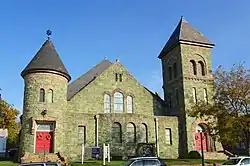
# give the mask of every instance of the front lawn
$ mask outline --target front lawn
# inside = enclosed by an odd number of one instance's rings
[[[10,161],[0,161],[0,166],[17,166],[17,164]]]

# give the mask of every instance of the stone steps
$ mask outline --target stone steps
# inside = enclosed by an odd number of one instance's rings
[[[228,156],[221,152],[204,152],[204,158],[207,159],[212,159],[225,160],[229,157]]]
[[[61,161],[58,155],[53,153],[51,154],[27,154],[21,158],[21,163],[39,162],[45,162],[49,161],[54,162],[58,162],[62,164],[63,165],[67,165],[67,162],[65,161]]]

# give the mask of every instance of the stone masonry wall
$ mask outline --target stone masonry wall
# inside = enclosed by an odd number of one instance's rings
[[[67,106],[66,94],[67,92],[67,80],[63,77],[55,74],[39,73],[30,74],[26,75],[24,79],[25,83],[24,96],[23,117],[21,137],[21,153],[34,153],[35,149],[35,137],[36,139],[35,132],[31,129],[35,129],[35,124],[36,120],[44,120],[56,122],[56,126],[54,140],[55,144],[54,145],[54,150],[55,152],[59,151],[63,151],[64,147],[64,135],[65,135],[63,122],[65,113]],[[45,102],[39,102],[40,88],[45,89],[45,93],[50,89],[54,90],[53,91],[53,103],[47,103],[46,93],[45,96]],[[47,114],[43,117],[40,112],[47,110]]]

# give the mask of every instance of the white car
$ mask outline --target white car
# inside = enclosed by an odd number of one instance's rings
[[[250,166],[250,157],[244,156],[239,156],[237,157],[230,157],[229,160],[222,164],[222,166],[242,166],[242,165],[246,166]]]

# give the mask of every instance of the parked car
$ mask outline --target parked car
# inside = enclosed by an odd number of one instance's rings
[[[136,158],[132,158],[130,159],[121,166],[166,166],[165,162],[157,157],[140,157]]]
[[[244,156],[238,156],[236,157],[230,157],[226,162],[221,165],[224,166],[238,166],[242,165],[246,166],[250,166],[250,157]]]
[[[26,163],[20,164],[17,166],[61,166],[61,164],[56,162],[33,162],[31,163]]]

